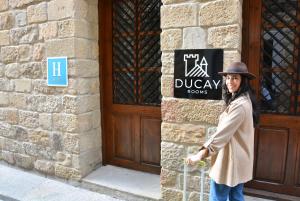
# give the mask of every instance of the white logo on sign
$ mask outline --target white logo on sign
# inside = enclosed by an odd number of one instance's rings
[[[57,62],[53,62],[53,76],[62,76],[61,75],[61,71],[60,68],[61,70],[60,66],[60,62],[55,63]],[[56,71],[57,71],[57,75],[56,75]],[[57,67],[56,65],[57,63]]]
[[[197,54],[184,54],[185,68],[185,76],[188,77],[210,77],[207,73],[207,68],[208,64],[204,56],[203,57],[199,65],[199,55]],[[188,69],[192,68],[191,69],[191,70]]]

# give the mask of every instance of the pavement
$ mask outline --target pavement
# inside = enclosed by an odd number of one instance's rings
[[[32,173],[27,172],[24,170],[20,170],[15,168],[0,164],[0,201],[121,201],[121,200],[101,194],[89,191],[81,188],[75,187],[69,184],[48,178]]]

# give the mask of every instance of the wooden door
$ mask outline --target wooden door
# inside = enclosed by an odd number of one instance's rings
[[[257,79],[252,83],[256,90],[261,109],[260,126],[256,129],[255,138],[255,154],[254,179],[247,186],[267,191],[300,196],[300,84],[300,57],[299,50],[300,46],[299,42],[300,32],[300,0],[244,0],[243,11],[243,60],[248,64],[250,71],[256,73]]]
[[[103,141],[104,163],[144,171],[155,173],[160,173],[161,113],[160,105],[161,101],[160,82],[161,73],[160,28],[160,8],[161,4],[160,0],[104,0],[100,2],[99,10],[100,18],[100,45],[102,93],[103,131]]]

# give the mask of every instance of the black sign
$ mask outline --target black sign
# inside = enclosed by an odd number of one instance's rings
[[[222,97],[222,76],[217,73],[221,72],[223,68],[223,49],[194,49],[192,50],[175,50],[175,60],[174,83],[174,96],[178,98],[201,99],[205,99],[220,100]]]

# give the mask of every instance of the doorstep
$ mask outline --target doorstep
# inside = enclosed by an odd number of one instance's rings
[[[87,189],[122,199],[132,201],[156,201],[161,200],[160,183],[160,176],[158,175],[137,171],[114,166],[108,165],[99,168],[84,178],[82,180],[81,186]]]

